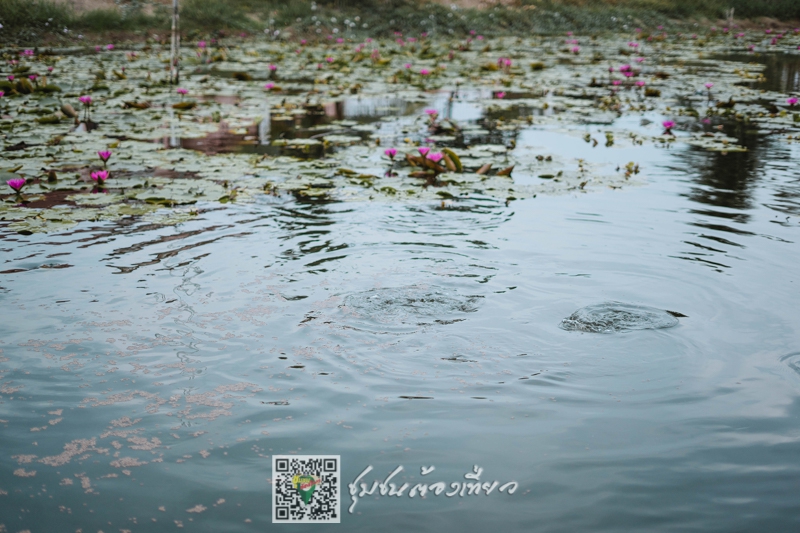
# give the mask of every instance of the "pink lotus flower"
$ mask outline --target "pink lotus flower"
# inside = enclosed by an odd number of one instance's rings
[[[767,34],[771,34],[772,30],[770,29],[766,29],[765,32]]]
[[[105,150],[107,151],[98,151],[98,155],[105,165],[111,156],[113,152]]]
[[[114,45],[113,44],[109,44],[105,46],[106,50],[110,51],[114,49]]]
[[[580,47],[578,46],[574,46],[576,47],[571,48],[571,52],[574,54],[578,54],[580,51]]]
[[[413,66],[412,65],[411,63],[406,63],[405,65],[404,63],[404,68],[409,69]]]
[[[506,93],[501,91],[494,94],[497,99],[503,99],[506,95]]]
[[[204,41],[200,41],[197,43],[197,47],[201,49],[205,49],[207,45],[208,44]]]
[[[366,38],[365,41],[366,43],[370,43],[374,40],[371,38]]]
[[[389,148],[384,151],[384,154],[388,157],[393,160],[397,153],[397,150],[393,148]]]
[[[6,182],[8,186],[12,188],[16,193],[19,193],[26,183],[25,179],[19,178],[14,178]]]
[[[32,81],[34,81],[36,80],[38,76],[36,74],[32,74],[27,77]]]
[[[22,52],[22,55],[29,57],[31,57],[34,55],[34,51],[31,49],[27,49]]]
[[[707,82],[703,85],[707,88],[706,89],[710,90],[714,85],[715,84],[711,82]]]
[[[636,86],[639,87],[644,87],[646,84],[646,82],[642,80],[637,80],[635,83]]]
[[[4,91],[0,91],[0,97],[1,99],[4,95],[5,94]]]
[[[340,44],[344,42],[344,39],[342,38],[338,38],[337,37],[336,42]]]
[[[630,77],[634,76],[634,72],[632,71],[627,71],[622,74],[627,78],[631,78]]]
[[[626,72],[631,70],[631,66],[629,64],[625,64],[621,66],[620,65],[619,70],[621,72]]]
[[[109,172],[106,170],[102,170],[91,173],[91,178],[96,181],[99,185],[103,185],[106,180],[107,180],[109,176]]]
[[[787,99],[787,104],[791,106],[793,106],[797,104],[798,102],[798,98],[794,97],[789,97],[791,98]]]
[[[426,147],[422,147],[418,148],[419,153],[423,156],[423,158],[430,152],[430,148]]]
[[[334,59],[333,57],[326,57],[326,62],[331,63],[335,60]]]
[[[437,116],[438,116],[438,111],[434,109],[425,109],[424,113],[425,112],[428,115],[434,118]]]
[[[477,40],[483,40],[484,38],[484,36],[483,35],[479,35],[475,38],[477,38]]]
[[[54,69],[54,67],[52,66],[50,66],[47,68],[48,72],[52,72]]]
[[[644,62],[645,60],[645,58],[643,57],[637,57],[639,58],[635,58],[635,61],[640,64]]]
[[[15,79],[14,75],[8,75],[7,78],[9,81],[13,81]]]
[[[662,126],[663,126],[665,130],[663,133],[665,135],[671,135],[673,134],[671,130],[676,126],[676,122],[669,120],[662,122]]]
[[[426,76],[430,74],[430,71],[427,69],[421,69],[420,71],[420,75]]]
[[[303,39],[300,41],[301,45],[305,45],[307,44],[307,40],[305,39]]]
[[[177,88],[176,91],[179,94],[183,96],[184,95],[188,94],[188,90],[184,88]]]
[[[441,153],[431,153],[427,158],[435,163],[437,163],[445,156]]]
[[[95,46],[95,52],[100,52],[102,49],[103,48],[99,45]]]
[[[275,72],[276,71],[278,67],[276,65],[272,64],[271,63],[268,67],[271,72]]]
[[[712,124],[711,123],[711,119],[706,117],[707,118],[703,118],[701,122],[706,125]]]
[[[86,107],[90,106],[92,102],[92,98],[88,95],[84,95],[84,96],[79,97],[79,101],[85,105]]]
[[[272,82],[265,84],[264,88],[267,90],[271,90],[275,87],[274,83],[270,83]]]
[[[622,84],[621,80],[613,80],[612,83],[614,86],[618,86]]]

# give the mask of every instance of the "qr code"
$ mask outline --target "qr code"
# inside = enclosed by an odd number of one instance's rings
[[[273,482],[272,523],[340,523],[340,456],[326,455],[313,456],[309,455],[272,455]]]

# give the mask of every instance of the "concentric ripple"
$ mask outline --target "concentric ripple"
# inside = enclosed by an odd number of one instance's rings
[[[580,331],[594,333],[611,333],[624,331],[667,328],[676,326],[679,322],[676,317],[686,316],[679,313],[643,306],[614,302],[607,302],[582,308],[561,321],[560,327],[568,331]]]
[[[465,314],[477,311],[477,303],[481,296],[464,296],[455,291],[439,287],[413,286],[374,289],[347,295],[341,308],[354,323],[351,327],[358,329],[364,329],[378,333],[401,333],[414,331],[421,326],[452,323],[463,320]]]

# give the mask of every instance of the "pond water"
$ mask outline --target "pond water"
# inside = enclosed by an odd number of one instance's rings
[[[581,136],[602,137],[608,127],[650,132],[661,114],[618,116],[609,125],[532,123],[512,133],[487,128],[495,142],[514,140],[509,159],[540,153],[600,168],[636,161],[648,173],[641,185],[511,200],[474,192],[456,201],[352,202],[284,193],[264,194],[247,203],[197,202],[195,217],[171,226],[144,217],[82,222],[64,231],[24,235],[6,226],[0,229],[2,255],[0,345],[0,522],[10,531],[271,531],[271,456],[275,454],[341,454],[343,522],[348,531],[489,531],[790,531],[800,527],[797,498],[800,487],[800,334],[797,310],[800,225],[800,145],[722,121],[717,124],[748,151],[718,152],[686,144],[626,143],[594,147]],[[382,480],[402,464],[394,482],[461,481],[479,465],[483,481],[518,482],[515,494],[418,498],[363,496],[350,515],[347,485],[372,465],[363,482]],[[415,111],[430,106],[468,123],[499,119],[470,102],[431,92],[422,106],[393,99],[332,106],[331,119],[383,116],[387,108]],[[613,322],[624,314],[622,327],[564,327],[563,321],[578,311]],[[245,136],[221,140],[220,151],[258,151],[258,123]],[[542,183],[537,173],[521,173],[517,182]],[[403,121],[389,125],[402,137]],[[320,526],[295,525],[297,532]]]

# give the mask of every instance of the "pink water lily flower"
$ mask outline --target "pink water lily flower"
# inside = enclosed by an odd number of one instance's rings
[[[331,63],[335,60],[334,59],[333,57],[326,57],[326,62]]]
[[[31,49],[27,49],[22,52],[22,55],[29,57],[31,57],[34,55],[34,51]]]
[[[430,74],[430,71],[427,69],[421,69],[420,72],[421,75],[426,76]]]
[[[438,116],[438,111],[434,109],[425,109],[424,113],[425,112],[428,115],[434,117]]]
[[[793,106],[797,104],[798,102],[798,98],[796,97],[789,97],[791,98],[787,99],[787,103],[788,105]]]
[[[497,99],[501,99],[505,98],[506,94],[506,93],[501,91],[494,94]]]
[[[114,49],[114,45],[113,44],[109,44],[105,46],[106,50],[110,51]]]
[[[106,170],[102,170],[91,173],[91,178],[96,181],[99,185],[103,185],[106,180],[107,180],[109,176],[109,172]]]
[[[434,161],[432,162],[437,163],[445,156],[441,153],[431,153],[431,154],[427,156],[429,160]]]
[[[79,101],[85,105],[86,107],[90,106],[92,102],[92,98],[88,95],[84,95],[84,96],[79,97]]]
[[[419,153],[424,157],[430,152],[430,148],[426,147],[421,147],[419,148],[418,149]]]
[[[178,88],[177,87],[176,92],[181,95],[185,95],[188,94],[188,90],[184,88]]]
[[[208,44],[204,41],[200,41],[197,43],[197,47],[201,49],[205,49],[207,45]]]
[[[26,183],[25,179],[19,178],[14,178],[6,182],[8,186],[12,188],[15,192],[19,193]]]
[[[8,75],[7,77],[8,81],[13,81],[15,79],[14,75]]]
[[[110,158],[113,152],[109,151],[105,150],[106,151],[98,151],[98,155],[105,165]]]
[[[0,98],[1,98],[5,95],[4,91],[0,91]]]
[[[384,154],[388,157],[393,160],[397,153],[397,150],[393,148],[389,148],[384,151]]]
[[[272,82],[265,84],[264,88],[267,90],[271,90],[275,87],[274,83],[270,83]]]
[[[646,84],[646,82],[642,80],[639,80],[635,82],[635,85],[638,87],[644,87]]]
[[[580,52],[580,48],[579,46],[575,46],[571,48],[571,52],[574,54],[578,54]]]
[[[711,82],[707,82],[704,84],[705,88],[710,90],[714,85],[715,84]]]
[[[412,65],[411,63],[406,63],[405,65],[404,63],[404,68],[409,69],[413,66]]]
[[[272,64],[271,63],[268,67],[271,72],[275,72],[276,71],[278,67],[276,65]]]
[[[621,80],[613,80],[612,83],[614,86],[618,86],[622,84]]]
[[[671,131],[676,125],[677,124],[673,121],[669,120],[662,122],[662,126],[663,126],[665,130],[663,134],[666,135],[672,135],[672,131]]]

